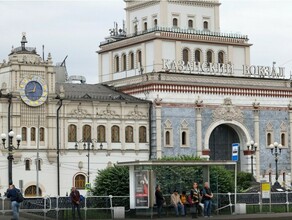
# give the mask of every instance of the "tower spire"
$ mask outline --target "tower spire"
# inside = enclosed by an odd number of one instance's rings
[[[26,33],[24,31],[22,34],[21,47],[23,52],[25,49],[25,43],[27,43],[26,37]]]

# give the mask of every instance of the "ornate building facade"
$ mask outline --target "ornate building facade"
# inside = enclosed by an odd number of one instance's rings
[[[291,79],[285,79],[285,69],[274,64],[270,67],[252,65],[250,58],[250,43],[247,35],[242,35],[220,32],[219,0],[177,1],[126,1],[126,20],[122,29],[115,27],[100,45],[99,56],[99,81],[130,95],[153,102],[151,125],[151,158],[160,158],[164,156],[183,155],[195,155],[213,160],[231,160],[233,152],[231,144],[239,144],[238,166],[240,170],[252,172],[258,181],[263,180],[274,182],[276,177],[275,162],[275,156],[271,154],[271,147],[276,142],[281,143],[282,153],[278,159],[279,164],[278,174],[280,184],[291,185],[291,175],[292,153],[290,149],[292,142]],[[251,143],[257,143],[256,151],[246,153],[247,145],[251,146]]]
[[[133,97],[117,91],[105,85],[93,85],[85,84],[81,76],[81,83],[66,82],[67,75],[65,66],[54,66],[50,53],[46,61],[38,55],[35,48],[26,47],[27,40],[24,34],[19,48],[12,49],[7,61],[0,62],[0,82],[1,88],[0,105],[1,113],[0,121],[1,127],[0,132],[7,134],[11,129],[16,134],[20,134],[22,138],[19,148],[10,152],[2,144],[0,151],[0,191],[3,195],[8,186],[7,172],[8,168],[7,156],[11,152],[14,157],[12,171],[14,184],[22,189],[26,196],[35,196],[39,187],[39,195],[64,195],[70,192],[70,186],[77,186],[81,191],[85,190],[85,183],[93,183],[98,171],[114,164],[118,161],[126,161],[138,159],[149,160],[149,114],[150,102]],[[16,147],[15,137],[11,143]]]

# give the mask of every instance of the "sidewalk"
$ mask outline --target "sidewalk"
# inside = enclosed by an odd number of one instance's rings
[[[223,220],[244,220],[249,219],[247,220],[266,219],[270,220],[268,219],[275,220],[273,219],[287,220],[291,220],[292,218],[292,213],[266,213],[262,214],[248,214],[242,215],[217,215],[213,216],[210,218],[199,217],[196,219],[200,219]],[[153,219],[166,220],[175,220],[192,219],[190,215],[185,217],[166,217],[158,218],[154,217]],[[0,214],[0,219],[3,220],[11,220],[12,216],[10,215],[4,215]],[[20,220],[31,220],[31,218],[27,217],[23,217],[23,215],[20,215]],[[140,219],[149,219],[151,218],[147,218],[143,217],[145,218],[131,218],[131,220]],[[37,219],[45,219],[41,217],[40,217]],[[92,220],[94,219],[89,219]]]

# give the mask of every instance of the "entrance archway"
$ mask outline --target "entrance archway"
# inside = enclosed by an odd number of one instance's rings
[[[231,160],[232,156],[232,147],[231,147],[233,143],[239,143],[240,141],[239,137],[237,133],[232,127],[225,124],[224,124],[217,126],[212,132],[209,141],[210,155],[210,160]]]
[[[212,151],[210,142],[211,140],[211,136],[214,130],[218,127],[218,128],[220,132],[220,129],[226,130],[225,132],[229,133],[229,135],[234,134],[235,131],[236,140],[239,140],[235,142],[237,142],[241,148],[240,151],[240,157],[242,158],[243,154],[242,150],[243,150],[246,145],[246,143],[251,141],[251,138],[249,132],[245,126],[241,123],[235,120],[229,121],[222,120],[218,120],[209,126],[205,133],[204,142],[204,149],[206,150],[210,150],[210,154],[208,155],[212,156]],[[242,159],[239,164],[238,165],[239,170],[242,170],[244,166],[244,162]],[[231,160],[231,152],[230,155],[226,155],[226,160]],[[230,152],[231,150],[231,143],[228,147],[227,145],[226,148],[230,148]],[[217,157],[219,156],[215,156],[216,160],[221,160]],[[228,142],[229,142],[233,141],[232,140],[231,138]],[[226,136],[221,137],[226,139]],[[212,161],[213,159],[210,158]]]

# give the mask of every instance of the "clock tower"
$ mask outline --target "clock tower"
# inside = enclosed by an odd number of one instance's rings
[[[22,33],[21,47],[12,48],[11,52],[8,57],[8,61],[3,61],[0,65],[0,86],[1,92],[0,105],[2,110],[1,115],[2,133],[11,129],[17,134],[22,135],[21,148],[14,153],[14,163],[22,162],[19,160],[26,157],[26,152],[46,149],[46,154],[42,155],[42,164],[46,158],[50,162],[54,162],[54,157],[51,157],[50,149],[55,145],[54,135],[56,131],[52,124],[55,124],[55,118],[49,115],[55,115],[56,110],[55,91],[55,69],[53,64],[51,55],[49,54],[46,60],[37,53],[36,48],[26,46],[27,42],[25,33]]]

